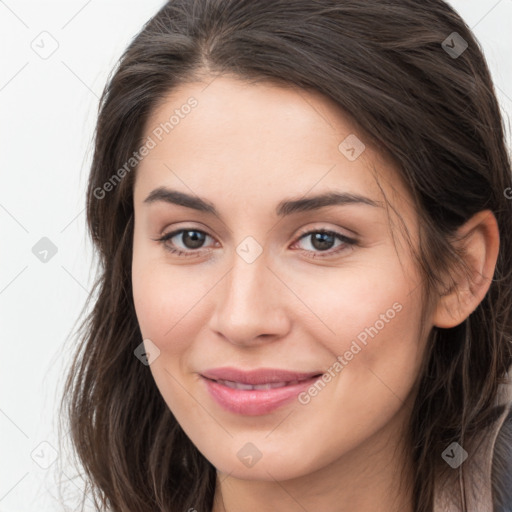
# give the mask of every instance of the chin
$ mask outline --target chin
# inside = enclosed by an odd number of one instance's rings
[[[253,448],[249,448],[244,451],[244,446],[251,442],[242,443],[242,449],[237,449],[230,458],[226,458],[225,453],[218,457],[208,458],[218,471],[233,478],[245,480],[272,481],[284,481],[304,477],[313,472],[314,472],[330,462],[328,461],[323,462],[318,459],[316,464],[311,460],[307,460],[304,458],[297,459],[298,453],[290,454],[289,458],[281,449],[279,453],[269,453],[265,454],[265,447],[260,448],[261,457],[257,460],[251,461],[249,457],[244,463],[244,454],[250,454]],[[303,453],[303,450],[295,448],[292,450]],[[256,451],[253,456],[258,456]]]

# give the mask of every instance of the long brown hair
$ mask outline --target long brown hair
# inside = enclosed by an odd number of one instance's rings
[[[174,87],[210,75],[228,73],[247,80],[266,80],[318,91],[338,103],[377,147],[391,155],[421,219],[420,245],[417,260],[424,277],[425,297],[432,297],[443,287],[440,271],[454,268],[459,255],[453,243],[453,232],[479,210],[490,209],[496,217],[500,232],[500,251],[492,285],[480,305],[462,324],[450,329],[432,328],[422,370],[418,378],[418,392],[408,429],[415,466],[413,497],[415,512],[432,511],[434,483],[446,466],[440,455],[452,441],[465,442],[486,428],[500,411],[496,407],[497,388],[512,363],[512,228],[512,202],[505,191],[512,193],[511,164],[505,141],[505,130],[490,73],[478,41],[458,14],[442,0],[170,0],[146,24],[124,52],[101,97],[87,197],[87,225],[99,257],[99,272],[87,304],[94,305],[76,333],[80,342],[66,382],[62,404],[72,441],[97,510],[150,512],[160,511],[211,511],[216,481],[215,467],[194,447],[164,402],[147,367],[133,355],[142,338],[134,308],[131,288],[134,162],[105,194],[105,185],[139,147],[147,117]],[[443,42],[455,32],[469,45],[460,55],[450,54]]]

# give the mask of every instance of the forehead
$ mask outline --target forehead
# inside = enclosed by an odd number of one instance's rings
[[[380,196],[380,189],[375,181],[373,167],[388,181],[395,178],[391,163],[378,153],[353,122],[334,101],[316,92],[264,82],[251,83],[234,78],[221,76],[210,81],[184,84],[172,90],[153,111],[145,124],[143,139],[153,139],[154,146],[139,164],[136,175],[135,195],[146,194],[155,187],[166,184],[219,198],[242,194],[249,200],[264,193],[274,204],[283,196],[333,189],[356,193],[372,194],[376,198]]]

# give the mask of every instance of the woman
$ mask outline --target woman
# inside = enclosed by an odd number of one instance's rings
[[[177,0],[168,2],[144,27],[123,55],[102,96],[87,201],[88,226],[102,261],[94,306],[79,332],[82,341],[68,378],[63,404],[69,417],[72,440],[100,511],[229,511],[235,510],[416,511],[510,511],[510,408],[512,236],[511,166],[505,143],[503,124],[487,65],[475,38],[461,18],[443,1],[379,0]]]

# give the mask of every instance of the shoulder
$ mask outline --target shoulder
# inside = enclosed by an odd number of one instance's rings
[[[494,512],[512,512],[512,408],[507,415],[497,435],[494,448],[492,467],[492,485]]]

